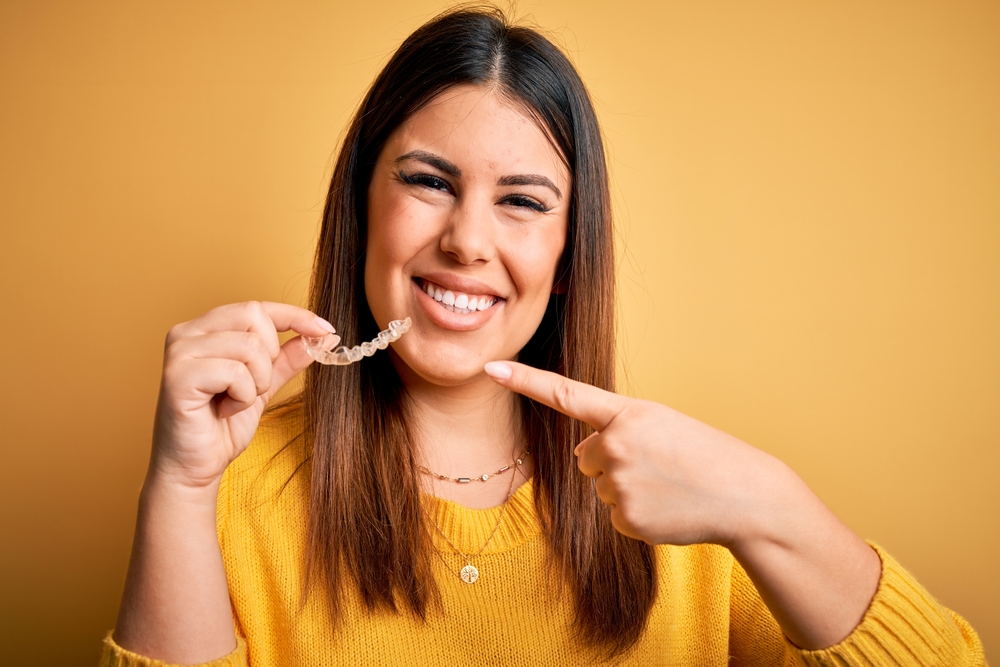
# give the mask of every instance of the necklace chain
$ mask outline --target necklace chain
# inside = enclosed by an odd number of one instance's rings
[[[507,465],[492,473],[485,473],[479,476],[473,477],[465,477],[453,478],[437,473],[422,465],[417,466],[420,472],[445,481],[450,481],[458,483],[469,483],[474,481],[485,482],[492,478],[505,472],[512,467],[516,467],[523,464],[523,459],[530,454],[529,448],[525,448],[512,464]]]
[[[436,530],[453,550],[466,561],[466,565],[457,573],[461,580],[468,584],[475,583],[479,577],[479,570],[471,564],[471,560],[479,556],[487,547],[497,533],[501,524],[511,497],[518,467],[523,461],[519,457],[513,465],[514,469],[511,479],[507,495],[503,504],[496,524],[487,540],[475,554],[467,555],[456,547],[440,527],[434,518],[424,505],[420,503],[421,508],[430,520]],[[439,549],[435,549],[444,564],[451,569],[444,560],[443,555]],[[521,456],[526,456],[527,449]]]

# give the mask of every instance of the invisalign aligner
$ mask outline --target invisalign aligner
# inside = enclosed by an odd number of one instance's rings
[[[318,362],[325,365],[347,365],[360,360],[364,357],[370,357],[378,350],[387,348],[389,343],[396,341],[410,328],[411,321],[409,317],[402,320],[390,321],[386,330],[381,331],[375,339],[350,348],[343,346],[330,350],[323,350],[324,343],[330,335],[318,337],[302,337],[307,353]]]

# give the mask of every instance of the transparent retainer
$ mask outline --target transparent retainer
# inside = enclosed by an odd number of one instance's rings
[[[411,321],[408,317],[402,320],[396,320],[389,322],[387,329],[380,332],[374,340],[349,348],[342,346],[329,350],[323,349],[330,344],[330,338],[334,339],[334,346],[340,339],[334,333],[319,337],[302,337],[307,353],[318,362],[325,365],[348,365],[364,358],[372,356],[378,350],[385,350],[389,344],[397,340],[410,329]]]

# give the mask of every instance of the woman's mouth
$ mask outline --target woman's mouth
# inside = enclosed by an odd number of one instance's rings
[[[444,309],[459,314],[468,314],[489,309],[502,299],[496,295],[480,294],[470,294],[449,290],[425,279],[417,279],[421,289]]]

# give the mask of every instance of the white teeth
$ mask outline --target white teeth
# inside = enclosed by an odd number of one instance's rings
[[[427,280],[423,288],[426,293],[449,311],[461,314],[467,314],[485,310],[491,307],[496,303],[497,299],[484,296],[470,296],[466,294],[443,289]]]

